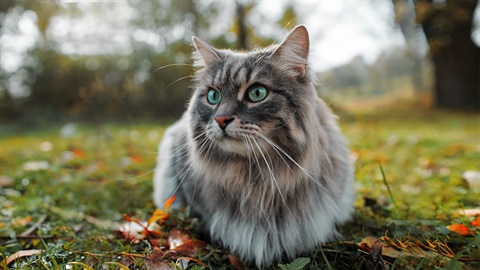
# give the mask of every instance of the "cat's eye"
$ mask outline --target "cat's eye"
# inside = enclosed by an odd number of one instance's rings
[[[248,99],[252,102],[259,102],[263,100],[267,97],[268,93],[267,89],[265,87],[258,85],[253,85],[248,91]]]
[[[219,103],[221,98],[220,92],[219,91],[212,88],[210,88],[207,95],[207,99],[210,104],[215,105]]]

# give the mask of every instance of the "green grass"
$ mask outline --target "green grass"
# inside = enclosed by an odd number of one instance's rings
[[[126,269],[122,265],[142,269],[153,248],[147,241],[131,243],[114,232],[124,220],[124,214],[145,221],[155,210],[151,197],[152,189],[152,170],[155,165],[157,145],[166,126],[150,123],[146,124],[129,124],[77,125],[77,130],[68,137],[60,136],[59,126],[13,133],[1,132],[0,144],[0,261],[21,250],[44,249],[40,255],[22,257],[6,266],[13,269],[83,269],[87,266],[97,269]],[[367,269],[375,254],[367,255],[373,243],[363,249],[359,245],[364,238],[381,239],[385,245],[396,246],[383,249],[386,269],[477,269],[479,265],[479,229],[469,223],[474,219],[458,214],[461,209],[480,208],[480,186],[472,187],[461,176],[466,171],[479,171],[480,151],[480,118],[476,115],[457,114],[449,112],[384,109],[376,114],[347,114],[342,117],[342,129],[349,140],[356,163],[357,192],[356,213],[353,221],[342,228],[343,240],[320,247],[314,252],[294,261],[271,267],[273,269]],[[234,269],[223,252],[209,245],[205,251],[193,257],[213,269]],[[186,229],[190,223],[183,213],[173,213],[167,228],[178,227]],[[448,230],[446,226],[462,222],[474,232],[464,237]],[[191,262],[188,269],[205,269],[202,264]],[[419,248],[420,244],[433,244],[431,250]],[[26,238],[21,234],[33,227],[33,231]],[[46,166],[40,170],[26,166]]]

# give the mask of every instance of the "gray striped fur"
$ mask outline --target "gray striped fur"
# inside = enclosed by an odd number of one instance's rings
[[[349,151],[332,112],[316,95],[311,76],[308,71],[307,64],[309,45],[307,29],[303,26],[297,26],[281,44],[249,52],[237,52],[216,49],[194,37],[195,61],[194,91],[187,110],[181,119],[167,130],[162,141],[154,178],[154,199],[157,206],[162,207],[165,200],[175,194],[177,198],[174,207],[189,204],[201,221],[205,232],[244,261],[261,268],[280,261],[293,258],[300,253],[314,249],[318,245],[336,237],[335,226],[348,220],[351,215],[355,198],[353,168],[349,160]],[[262,102],[252,103],[247,98],[247,90],[254,84],[262,85],[270,92]],[[217,89],[221,94],[221,102],[215,106],[206,101],[209,88]],[[222,115],[234,116],[234,120],[223,131],[213,118]]]

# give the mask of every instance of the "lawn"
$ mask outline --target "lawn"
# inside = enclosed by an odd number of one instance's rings
[[[155,166],[157,146],[166,125],[151,122],[138,124],[111,123],[92,125],[83,123],[55,125],[33,130],[23,128],[2,126],[0,138],[0,267],[15,269],[139,269],[156,267],[162,269],[240,269],[241,265],[231,256],[217,247],[198,241],[192,241],[188,232],[192,231],[195,221],[188,218],[188,210],[169,213],[153,223],[161,225],[144,233],[145,239],[133,240],[125,235],[133,232],[121,226],[147,220],[156,210],[152,200],[152,171]],[[321,246],[315,251],[291,262],[274,265],[272,269],[380,269],[478,269],[480,257],[480,179],[480,119],[479,115],[409,109],[403,110],[386,108],[375,114],[342,113],[341,121],[342,129],[349,140],[356,169],[357,189],[356,212],[353,221],[340,229],[344,238]],[[185,239],[182,246],[159,249],[157,245],[168,246],[167,240]]]

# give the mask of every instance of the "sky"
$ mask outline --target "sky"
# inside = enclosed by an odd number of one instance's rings
[[[394,27],[392,3],[386,0],[353,1],[323,0],[321,1],[293,1],[294,5],[299,15],[299,21],[309,29],[311,42],[310,64],[314,71],[324,71],[349,62],[353,58],[360,55],[368,64],[374,62],[381,52],[388,48],[405,46],[403,38],[398,28]],[[127,54],[132,52],[126,41],[130,38],[123,29],[129,26],[124,24],[133,13],[126,7],[125,2],[102,1],[110,4],[107,16],[90,12],[87,7],[100,3],[96,0],[69,0],[63,1],[64,5],[79,5],[80,9],[85,11],[83,17],[77,18],[55,17],[47,33],[53,38],[64,41],[60,43],[61,51],[67,54],[98,54],[105,50],[104,46],[98,46],[101,42],[109,44],[108,51],[122,52]],[[37,18],[35,12],[25,12],[17,23],[21,34],[13,34],[5,33],[0,41],[0,64],[7,72],[13,72],[21,65],[25,51],[39,41],[39,34],[36,25]],[[251,18],[249,22],[261,33],[277,36],[280,42],[289,31],[265,27],[281,17],[283,7],[288,1],[262,1],[257,4],[256,11],[260,16]],[[219,24],[216,32],[220,33],[225,32],[231,23],[234,1],[222,2],[225,7],[223,23]],[[154,43],[161,42],[147,33],[135,32],[135,38],[143,38]],[[480,45],[480,30],[478,26],[472,36],[476,43]],[[477,7],[475,18],[476,26],[480,25],[480,11]],[[176,34],[180,35],[185,34],[177,30]],[[10,26],[6,25],[5,30]],[[101,33],[111,33],[106,35]],[[101,39],[97,41],[91,39]]]

